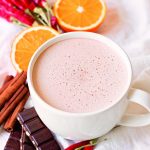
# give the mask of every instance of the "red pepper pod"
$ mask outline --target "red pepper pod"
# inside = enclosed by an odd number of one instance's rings
[[[4,18],[5,19],[10,22],[10,17],[11,17],[7,12],[4,6],[0,4],[0,17]]]
[[[55,16],[51,16],[50,21],[52,28],[56,29],[57,31],[57,24],[58,26],[57,19]]]
[[[39,5],[41,0],[33,0],[33,2],[37,5]]]
[[[45,6],[47,3],[47,1],[45,0],[33,0],[36,5],[41,7],[45,8]]]
[[[46,0],[39,0],[38,5],[42,7],[45,7],[46,2],[47,4]]]
[[[32,26],[32,25],[34,21],[34,19],[29,15],[25,13],[24,12],[24,11],[19,10],[15,9],[11,11],[15,11],[14,12],[12,15],[13,17],[17,19],[23,23],[28,25],[31,26]]]
[[[8,0],[11,1],[12,5],[13,4],[18,8],[22,10],[25,10],[27,7],[19,0]]]
[[[20,0],[26,8],[27,8],[32,11],[33,11],[36,6],[34,2],[32,1],[34,0]]]
[[[75,150],[75,149],[85,145],[89,144],[89,141],[81,141],[83,142],[76,143],[72,145],[65,149],[66,150]]]
[[[4,5],[9,7],[13,7],[13,3],[12,5],[11,0],[0,0],[0,5]]]
[[[94,150],[94,146],[93,145],[91,146],[87,146],[82,150]]]
[[[1,3],[0,7],[1,11],[1,15],[0,16],[8,20],[9,21],[11,21],[11,18],[14,18],[18,20],[24,24],[31,26],[32,26],[32,25],[34,21],[34,20],[31,16],[27,14],[23,11],[13,7],[11,7],[2,3]]]

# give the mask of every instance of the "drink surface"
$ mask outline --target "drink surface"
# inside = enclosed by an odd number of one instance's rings
[[[124,60],[120,54],[114,49],[99,41],[88,39],[80,38],[76,39],[74,38],[61,41],[51,46],[42,53],[37,60],[34,67],[33,72],[33,80],[34,86],[39,96],[46,102],[53,107],[63,111],[75,113],[80,113],[91,112],[99,110],[104,109],[118,101],[125,91],[127,87],[129,75],[127,66]]]

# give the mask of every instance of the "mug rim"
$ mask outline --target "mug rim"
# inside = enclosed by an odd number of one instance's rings
[[[126,94],[130,88],[131,87],[133,72],[132,66],[129,57],[125,51],[117,44],[112,40],[103,35],[96,33],[80,31],[76,31],[78,32],[72,32],[60,34],[50,39],[41,45],[36,51],[33,55],[30,61],[28,68],[27,75],[27,79],[29,87],[30,92],[34,92],[34,93],[38,99],[43,105],[46,108],[58,114],[63,115],[71,116],[75,117],[84,116],[89,116],[100,113],[104,112],[110,109],[114,106],[119,103]],[[113,48],[114,47],[119,50],[122,55],[127,61],[129,73],[130,77],[129,75],[128,85],[126,89],[120,97],[120,98],[110,105],[109,105],[103,109],[98,110],[89,112],[78,113],[74,112],[75,113],[69,112],[67,112],[54,107],[45,102],[39,95],[35,88],[33,83],[32,76],[34,65],[36,61],[41,54],[43,52],[50,46],[60,41],[62,41],[66,39],[77,38],[82,38],[93,39],[94,41],[94,37],[100,41],[105,43],[109,46],[110,44]],[[33,100],[32,101],[34,104]]]

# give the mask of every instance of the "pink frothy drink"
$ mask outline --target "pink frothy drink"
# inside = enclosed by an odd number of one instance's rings
[[[118,101],[126,89],[128,82],[129,75],[126,63],[124,61],[118,52],[114,49],[99,41],[90,39],[82,38],[74,38],[61,41],[51,46],[42,53],[37,60],[35,64],[33,72],[34,72],[33,79],[34,86],[39,96],[46,102],[53,107],[63,111],[74,113],[80,113],[91,112],[104,109]]]

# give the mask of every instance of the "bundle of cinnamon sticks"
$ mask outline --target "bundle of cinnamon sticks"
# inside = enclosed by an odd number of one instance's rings
[[[27,73],[23,71],[24,72],[19,73],[14,77],[10,75],[7,75],[2,86],[0,90],[0,124],[1,126],[3,122],[4,124],[4,129],[9,132],[13,130],[13,127],[16,121],[17,114],[23,109],[26,102],[30,94],[28,88],[26,84]]]

